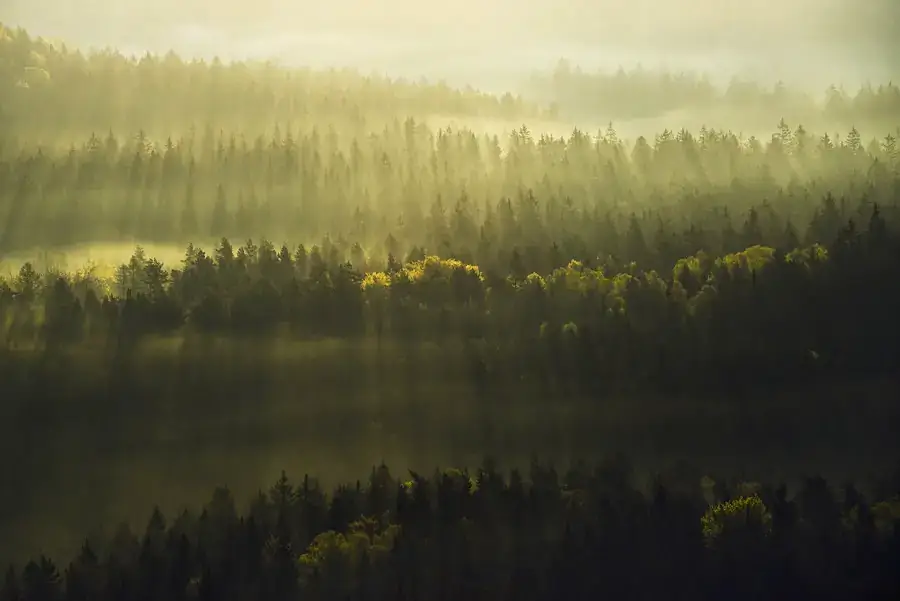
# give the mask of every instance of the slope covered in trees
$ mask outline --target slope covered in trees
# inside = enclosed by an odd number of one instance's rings
[[[689,229],[721,232],[728,222],[737,229],[755,209],[756,228],[769,237],[783,233],[789,221],[801,240],[822,198],[830,195],[845,213],[861,202],[880,203],[891,220],[897,191],[898,149],[894,134],[866,140],[853,128],[840,141],[781,121],[768,141],[705,128],[698,132],[668,130],[630,143],[622,141],[612,125],[594,136],[576,129],[565,138],[534,134],[524,125],[503,140],[466,129],[432,129],[412,119],[394,120],[375,134],[340,134],[330,121],[304,130],[276,124],[271,134],[251,137],[211,129],[156,143],[140,131],[136,136],[95,135],[67,151],[9,147],[0,156],[0,249],[8,253],[35,245],[51,246],[100,241],[213,242],[224,236],[239,239],[251,236],[318,244],[326,234],[384,256],[383,242],[390,234],[406,252],[414,246],[442,254],[476,246],[480,239],[503,235],[502,250],[583,242],[592,253],[621,254],[611,228],[624,234],[634,213],[645,237],[667,237]],[[740,250],[731,242],[702,240],[679,251],[683,254]],[[810,232],[812,241],[828,242],[848,215],[831,212],[825,217],[829,230]]]
[[[127,57],[112,49],[87,54],[28,34],[25,30],[8,28],[0,26],[0,132],[28,146],[36,142],[67,145],[75,136],[84,137],[112,129],[132,134],[142,130],[161,137],[186,134],[192,127],[208,126],[257,133],[281,122],[307,127],[313,124],[336,123],[355,132],[366,132],[394,118],[423,117],[430,115],[518,119],[538,117],[542,111],[510,95],[500,98],[470,90],[455,90],[443,84],[404,81],[360,74],[352,70],[316,71],[284,68],[272,63],[228,63],[184,59],[171,52],[163,56]]]
[[[839,137],[782,119],[764,140],[714,128],[668,130],[624,141],[613,124],[595,134],[575,129],[563,138],[533,131],[527,123],[542,110],[509,97],[332,72],[290,71],[267,65],[207,65],[171,56],[129,60],[111,51],[87,56],[5,29],[0,42],[0,259],[40,250],[113,242],[135,248],[130,259],[110,269],[23,262],[0,277],[0,455],[12,458],[0,496],[0,560],[49,546],[70,552],[73,538],[54,531],[100,527],[108,515],[135,514],[150,491],[180,505],[221,475],[247,493],[279,457],[328,466],[334,481],[380,457],[474,467],[485,454],[517,464],[534,452],[578,462],[622,448],[636,455],[643,475],[660,457],[726,461],[725,473],[789,465],[766,481],[817,469],[862,483],[889,473],[898,456],[900,345],[900,154],[892,128],[866,138],[850,123]],[[452,596],[550,598],[611,594],[656,597],[660,583],[690,598],[856,590],[879,595],[898,585],[881,567],[897,557],[896,488],[878,488],[869,504],[851,487],[836,502],[822,480],[808,481],[796,501],[783,492],[718,489],[703,499],[668,482],[644,498],[616,474],[578,467],[560,484],[556,471],[534,468],[528,490],[516,474],[507,482],[489,470],[399,483],[382,471],[370,487],[342,487],[330,498],[308,480],[296,491],[284,480],[240,519],[225,492],[197,519],[186,514],[169,528],[157,512],[141,541],[127,531],[87,546],[65,576],[47,558],[10,572],[0,600],[110,597],[227,598],[238,593],[266,598],[433,598],[435,589]],[[431,114],[495,116],[527,122],[502,138],[468,126],[435,129],[427,123]],[[852,549],[866,556],[866,572],[810,580],[821,561],[854,566]],[[601,578],[590,568],[614,546],[622,550],[623,563]],[[150,255],[148,244],[184,249],[180,261]],[[683,560],[676,570],[655,554],[662,548]],[[856,109],[879,123],[887,116],[862,103]],[[62,489],[73,491],[62,504],[49,501]]]
[[[853,91],[834,84],[819,93],[813,93],[780,81],[769,87],[745,78],[734,77],[727,85],[716,85],[706,74],[663,72],[639,68],[628,71],[621,68],[615,72],[586,72],[562,58],[553,71],[533,73],[529,86],[530,95],[556,105],[559,112],[568,117],[580,117],[602,114],[616,120],[665,116],[670,113],[727,115],[742,127],[780,117],[792,121],[800,121],[817,128],[837,127],[842,129],[853,127],[869,130],[891,129],[900,125],[900,89],[892,82],[876,84],[869,83]]]

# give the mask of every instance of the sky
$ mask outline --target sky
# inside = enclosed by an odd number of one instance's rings
[[[503,77],[550,66],[563,56],[589,68],[643,65],[728,73],[743,73],[819,86],[824,82],[853,84],[866,80],[889,80],[900,71],[900,45],[893,40],[900,25],[900,0],[454,0],[384,0],[364,2],[357,0],[57,0],[0,0],[0,22],[23,26],[38,35],[66,40],[81,46],[116,47],[131,53],[176,51],[184,55],[227,58],[276,58],[287,63],[314,66],[351,66],[405,76],[432,75],[458,80],[468,77],[472,83],[501,82]]]

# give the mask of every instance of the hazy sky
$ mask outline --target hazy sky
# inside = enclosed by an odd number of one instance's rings
[[[114,46],[133,52],[174,49],[185,54],[231,58],[274,56],[297,64],[345,64],[409,74],[519,71],[553,64],[562,55],[588,66],[630,64],[689,66],[725,71],[749,69],[771,77],[848,82],[869,78],[886,80],[900,68],[900,45],[893,41],[899,26],[900,0],[453,0],[383,0],[366,2],[355,0],[0,0],[0,21],[24,26],[41,36],[60,37],[81,45]]]

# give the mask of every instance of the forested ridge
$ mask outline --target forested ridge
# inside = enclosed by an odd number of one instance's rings
[[[764,139],[714,127],[666,129],[625,140],[614,122],[630,117],[608,102],[594,109],[606,128],[560,136],[531,129],[557,110],[514,97],[364,75],[147,55],[138,61],[111,50],[88,54],[0,27],[0,258],[8,272],[0,275],[0,454],[7,462],[0,494],[0,560],[13,559],[0,599],[368,599],[621,597],[626,598],[891,598],[900,585],[889,566],[900,557],[896,429],[900,422],[900,152],[891,85],[857,95],[838,116],[803,108],[774,123]],[[324,466],[329,487],[381,459],[369,482],[329,489],[308,476],[296,486],[284,477],[241,514],[227,489],[219,488],[200,514],[180,511],[214,482],[250,491],[287,455],[291,466]],[[47,253],[102,244],[132,248],[130,259],[112,265],[53,262]],[[630,95],[646,96],[645,108],[673,95],[642,84],[640,72],[597,84],[606,97],[629,106]],[[142,536],[107,519],[141,512],[152,492],[160,503]],[[382,460],[413,470],[455,465],[430,477],[392,478]],[[563,459],[568,472],[532,461],[527,480],[514,468],[533,455]],[[656,465],[659,457],[707,466],[671,474]],[[501,135],[478,128],[484,117],[521,124]],[[813,123],[843,124],[840,135],[803,126],[807,113]],[[67,569],[73,542],[98,529]],[[853,481],[838,491],[813,472]],[[507,478],[494,466],[497,459],[514,466]],[[30,564],[23,554],[55,550]]]
[[[30,37],[27,31],[0,25],[0,129],[7,140],[20,140],[26,147],[38,142],[55,145],[77,135],[88,137],[92,131],[123,130],[132,133],[143,130],[158,136],[186,133],[193,124],[259,131],[279,122],[300,125],[339,123],[345,130],[364,131],[398,115],[413,117],[431,115],[508,118],[536,118],[543,112],[535,105],[508,94],[500,98],[473,90],[458,90],[441,83],[432,84],[364,75],[351,69],[314,70],[285,68],[272,62],[232,62],[185,59],[172,52],[163,55],[126,56],[112,48],[88,53],[67,47],[65,43]]]
[[[734,77],[725,85],[713,83],[708,75],[688,72],[660,72],[639,67],[630,71],[620,68],[616,71],[586,71],[566,60],[561,60],[553,71],[533,73],[529,88],[533,95],[555,104],[557,111],[571,115],[587,115],[602,112],[616,119],[623,119],[660,116],[673,111],[703,111],[728,110],[734,119],[742,119],[746,123],[776,114],[790,121],[802,120],[809,126],[823,127],[831,123],[843,128],[855,127],[876,130],[885,127],[895,127],[900,117],[900,88],[893,82],[875,83],[869,82],[855,89],[834,85],[813,93],[780,80],[767,86],[747,78]]]

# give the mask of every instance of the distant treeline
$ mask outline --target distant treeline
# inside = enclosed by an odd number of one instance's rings
[[[555,104],[560,115],[566,117],[598,117],[619,120],[659,117],[675,111],[692,112],[698,114],[714,111],[731,110],[733,120],[770,120],[779,116],[794,122],[800,120],[817,128],[836,126],[844,128],[879,129],[900,125],[900,87],[892,83],[874,85],[868,84],[852,91],[832,85],[819,97],[781,82],[769,87],[745,79],[735,78],[726,86],[716,86],[706,74],[663,72],[640,68],[627,71],[621,68],[615,72],[588,72],[562,59],[553,71],[533,74],[530,82],[531,96]]]
[[[545,111],[510,94],[500,97],[472,90],[458,90],[441,83],[414,82],[364,75],[350,69],[322,71],[283,68],[271,63],[228,63],[183,59],[171,51],[164,56],[147,54],[139,58],[128,57],[113,49],[88,54],[29,35],[26,30],[7,28],[0,23],[0,133],[28,142],[66,143],[71,139],[110,129],[132,131],[143,129],[160,136],[185,132],[194,123],[210,122],[219,127],[260,131],[277,122],[305,126],[337,121],[362,132],[377,129],[390,119],[434,115],[522,120],[538,118]]]

